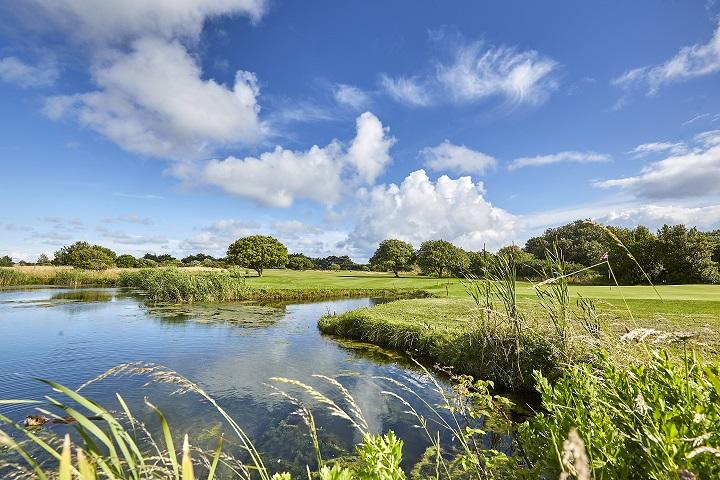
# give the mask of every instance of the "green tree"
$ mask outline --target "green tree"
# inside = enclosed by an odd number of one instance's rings
[[[475,252],[467,252],[469,259],[469,272],[479,278],[484,278],[487,274],[490,266],[494,260],[495,256],[494,254],[485,250]]]
[[[229,246],[227,253],[228,261],[233,264],[248,268],[252,268],[261,276],[265,268],[280,268],[285,266],[288,261],[288,257],[287,248],[275,238],[268,236],[254,235],[239,239]]]
[[[395,239],[388,239],[382,241],[373,255],[370,259],[370,264],[374,269],[383,270],[390,270],[398,277],[400,271],[407,271],[411,269],[413,264],[415,255],[413,246],[406,242]]]
[[[107,249],[96,246],[91,246],[91,247],[74,250],[70,253],[70,257],[69,264],[76,268],[92,270],[102,270],[113,267],[115,264],[115,255],[108,253]]]
[[[98,245],[92,245],[87,242],[81,241],[77,241],[71,245],[62,247],[61,249],[55,252],[53,261],[51,262],[55,265],[62,265],[75,266],[74,264],[78,262],[80,258],[88,258],[92,256],[99,258],[110,258],[113,265],[116,258],[115,252],[105,247]],[[104,254],[88,254],[87,252],[79,255],[75,253],[81,250],[87,250],[89,249],[100,252]]]
[[[537,258],[541,259],[545,258],[545,251],[552,248],[553,244],[557,244],[557,248],[562,251],[565,261],[588,266],[595,264],[607,249],[609,240],[607,234],[602,229],[587,221],[578,220],[572,223],[556,228],[547,229],[541,237],[533,237],[526,242],[525,251],[532,254]]]
[[[677,225],[671,226],[665,225],[657,232],[658,244],[657,249],[663,268],[660,280],[669,283],[720,283],[720,275],[718,271],[718,264],[712,260],[714,246],[710,239],[695,228],[689,229],[683,225]]]
[[[0,257],[0,267],[10,267],[14,265],[14,263],[11,257],[7,255]]]
[[[424,274],[433,274],[441,278],[446,273],[450,273],[458,275],[468,271],[470,262],[469,258],[466,252],[447,241],[441,240],[431,240],[423,243],[417,253],[417,262]]]
[[[36,260],[36,265],[47,266],[47,265],[51,265],[51,262],[48,257],[45,253],[41,253],[38,257],[37,262]]]
[[[316,268],[315,262],[310,258],[302,254],[290,254],[288,257],[287,268],[295,270],[310,270]]]
[[[146,258],[138,258],[136,266],[139,268],[154,268],[158,266],[158,262],[154,260]]]
[[[131,255],[127,254],[124,254],[117,257],[116,261],[116,265],[121,268],[135,268],[137,265],[137,259]]]

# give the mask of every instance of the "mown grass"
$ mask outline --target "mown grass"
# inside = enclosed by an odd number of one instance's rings
[[[237,270],[188,273],[179,269],[144,269],[140,270],[122,272],[118,282],[119,286],[139,289],[145,292],[148,299],[154,302],[172,302],[179,303],[202,302],[253,301],[285,300],[290,301],[317,299],[370,296],[392,298],[425,297],[430,296],[426,291],[416,289],[371,288],[306,287],[302,288],[270,288],[248,283],[242,273]]]

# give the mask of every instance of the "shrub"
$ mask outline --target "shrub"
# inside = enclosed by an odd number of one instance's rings
[[[116,262],[116,266],[120,268],[134,268],[138,266],[138,260],[134,257],[128,254],[124,254],[117,257]]]
[[[666,352],[656,352],[649,363],[620,367],[604,353],[600,355],[596,365],[574,365],[553,385],[540,374],[536,374],[537,387],[542,396],[543,412],[526,423],[522,430],[523,446],[541,478],[555,478],[564,469],[556,452],[562,451],[562,443],[572,429],[576,429],[586,448],[594,478],[652,479],[683,478],[720,478],[720,463],[718,459],[720,440],[720,364],[700,362],[693,354],[675,360]]]

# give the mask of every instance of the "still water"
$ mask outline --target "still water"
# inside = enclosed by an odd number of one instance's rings
[[[311,384],[340,403],[340,394],[312,375],[319,374],[340,379],[360,406],[372,432],[393,430],[405,440],[405,467],[412,467],[429,443],[401,403],[381,392],[393,389],[387,381],[373,377],[388,377],[403,382],[431,404],[440,402],[427,377],[402,356],[368,345],[342,341],[319,334],[316,321],[324,314],[342,312],[378,302],[370,298],[283,305],[254,305],[236,304],[177,306],[148,306],[139,295],[112,289],[86,289],[76,290],[38,289],[0,292],[0,399],[40,399],[51,393],[48,387],[31,379],[38,376],[75,388],[118,364],[139,361],[163,364],[200,385],[244,427],[268,462],[278,469],[300,470],[315,457],[305,428],[290,402],[272,393],[270,377],[285,377]],[[146,397],[164,412],[175,434],[189,433],[195,444],[214,446],[219,432],[230,432],[210,405],[194,394],[174,395],[171,385],[147,384],[147,378],[122,376],[109,378],[88,387],[83,394],[114,411],[120,410],[114,392],[121,392],[135,415],[151,423],[152,416],[142,400]],[[361,438],[346,421],[330,416],[323,408],[313,404],[325,456],[339,456]],[[2,413],[19,422],[34,411],[27,406],[0,406]],[[420,400],[408,398],[419,409]],[[73,429],[68,426],[52,426],[56,429]]]

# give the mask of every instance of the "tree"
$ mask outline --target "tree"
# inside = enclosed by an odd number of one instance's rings
[[[66,265],[73,266],[77,268],[99,270],[109,268],[113,266],[116,258],[116,253],[105,247],[98,245],[92,245],[87,242],[79,241],[69,246],[65,246],[56,252],[52,263],[55,265]]]
[[[137,259],[136,267],[140,268],[154,268],[158,266],[158,262],[154,260],[146,258],[139,258],[141,259]]]
[[[116,262],[117,267],[122,268],[133,268],[137,267],[138,260],[130,254],[124,254],[117,257]]]
[[[287,248],[275,238],[268,236],[254,235],[239,239],[228,247],[227,255],[229,262],[244,267],[253,269],[261,276],[265,268],[275,268],[284,267],[288,261],[288,257]]]
[[[554,243],[558,249],[563,252],[564,259],[568,262],[576,263],[587,266],[594,265],[607,249],[609,240],[607,235],[602,229],[587,221],[578,220],[572,223],[556,228],[547,229],[541,237],[534,237],[528,240],[525,245],[525,251],[532,254],[537,258],[541,259],[545,258],[545,250],[552,250]]]
[[[382,241],[373,255],[370,259],[370,264],[374,269],[389,270],[395,274],[395,277],[399,277],[399,271],[411,270],[414,259],[414,249],[412,245],[406,242],[395,239],[388,239]]]
[[[37,262],[36,260],[36,265],[47,266],[47,265],[51,265],[51,262],[48,257],[45,253],[41,253],[38,257]]]
[[[216,260],[215,258],[210,255],[205,254],[201,253],[196,253],[198,254],[186,256],[181,260],[183,264],[188,264],[192,262],[197,262],[199,263],[205,260]]]
[[[170,254],[163,254],[159,255],[148,253],[146,253],[143,257],[144,259],[153,260],[153,261],[158,263],[159,264],[165,262],[170,262],[178,260]]]
[[[289,254],[288,259],[287,268],[295,270],[308,270],[316,268],[315,262],[310,258],[302,254]]]
[[[91,246],[91,247],[74,250],[70,255],[70,265],[76,268],[91,270],[102,270],[113,267],[115,264],[115,257],[102,248],[95,248],[98,246]]]
[[[668,283],[720,283],[720,275],[718,271],[718,264],[712,260],[714,246],[710,239],[695,228],[688,229],[683,225],[669,226],[665,225],[657,232],[658,246],[657,250],[663,267],[661,280]]]
[[[434,274],[441,278],[444,273],[452,273],[458,275],[468,271],[470,262],[467,253],[449,242],[442,240],[431,240],[423,243],[417,253],[417,261],[424,274]]]
[[[0,267],[10,267],[14,265],[14,263],[11,257],[7,255],[0,257]]]

